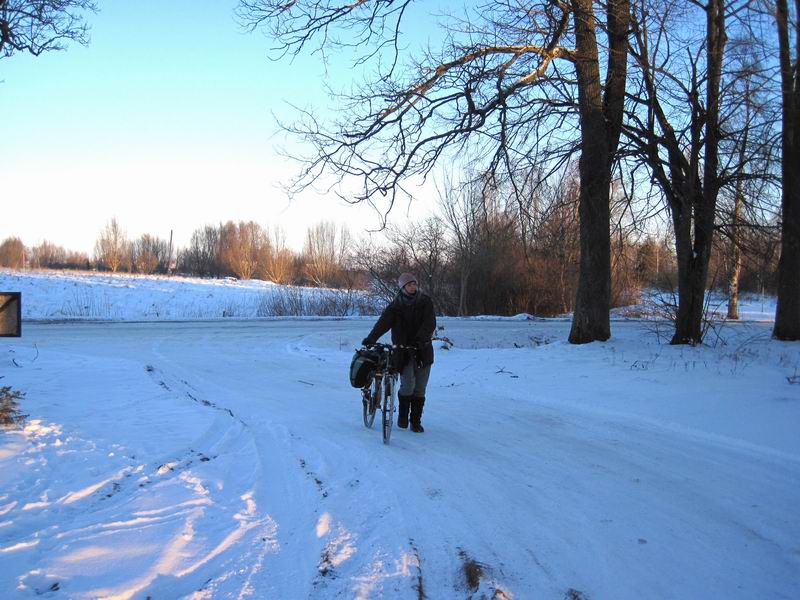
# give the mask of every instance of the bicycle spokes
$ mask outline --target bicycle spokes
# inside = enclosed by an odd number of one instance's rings
[[[383,443],[388,444],[390,439],[394,416],[394,412],[396,389],[396,375],[386,376],[383,397],[382,424]]]
[[[364,424],[367,428],[371,428],[374,422],[376,411],[378,407],[379,396],[381,387],[376,377],[370,385],[362,390],[362,404],[363,420]]]

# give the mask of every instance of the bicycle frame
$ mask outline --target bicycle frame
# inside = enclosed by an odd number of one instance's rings
[[[377,343],[370,346],[379,352],[379,358],[376,370],[372,379],[362,390],[363,415],[365,427],[371,428],[379,405],[382,413],[382,436],[384,444],[388,444],[390,439],[395,409],[397,401],[399,371],[396,364],[395,353],[400,350],[416,350],[412,347]]]

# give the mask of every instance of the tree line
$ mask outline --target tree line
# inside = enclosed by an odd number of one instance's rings
[[[421,222],[387,227],[377,236],[357,238],[346,227],[323,221],[308,227],[301,251],[288,248],[285,233],[280,227],[267,228],[253,221],[228,222],[196,228],[186,246],[172,250],[169,241],[147,233],[130,241],[118,220],[111,219],[96,238],[93,256],[67,250],[46,241],[27,249],[17,237],[0,242],[0,266],[13,268],[92,269],[116,273],[162,274],[266,280],[281,284],[363,290],[377,299],[388,300],[397,292],[396,277],[405,270],[416,273],[424,290],[433,297],[440,314],[464,316],[482,314],[512,315],[525,312],[545,316],[573,312],[579,272],[579,180],[576,171],[556,185],[538,184],[523,212],[509,189],[498,189],[472,178],[460,183],[449,177],[438,183],[438,206],[434,214]],[[661,231],[642,232],[635,220],[626,215],[624,199],[613,208],[616,225],[612,232],[611,306],[626,306],[640,302],[643,290],[656,289],[676,293],[678,272],[673,240]],[[747,228],[736,244],[720,235],[711,267],[711,286],[729,296],[729,318],[738,318],[737,301],[739,292],[776,293],[780,233],[774,228]]]
[[[0,244],[0,266],[16,269],[30,268],[57,269],[89,269],[114,273],[159,274],[178,274],[203,277],[235,277],[241,279],[260,279],[282,284],[298,284],[322,287],[354,287],[354,282],[348,272],[352,238],[346,227],[339,227],[329,222],[320,222],[308,228],[302,252],[295,252],[287,247],[284,231],[278,227],[268,229],[253,221],[228,222],[200,227],[193,232],[187,247],[173,249],[171,241],[146,233],[135,239],[129,239],[123,225],[115,218],[111,218],[96,238],[93,254],[71,251],[46,240],[28,249],[18,237],[9,237]]]

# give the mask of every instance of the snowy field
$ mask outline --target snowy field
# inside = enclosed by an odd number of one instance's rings
[[[0,384],[26,393],[20,407],[28,416],[20,428],[0,431],[0,598],[311,598],[486,599],[798,598],[800,580],[800,344],[773,342],[770,323],[744,322],[718,328],[705,347],[673,347],[659,343],[652,322],[614,321],[611,341],[574,347],[566,343],[567,320],[440,319],[452,349],[438,349],[426,406],[424,435],[395,429],[389,446],[382,445],[379,430],[362,426],[358,391],[348,387],[347,368],[354,349],[373,319],[223,319],[183,322],[95,322],[32,312],[26,317],[60,321],[24,323],[22,339],[0,338]],[[255,283],[165,283],[176,312],[228,293],[231,303],[242,306]],[[87,292],[80,281],[56,281],[69,291],[56,293],[46,282],[13,286],[9,273],[2,273],[0,291],[23,290],[23,306],[47,306],[31,289],[49,290],[50,307]],[[134,285],[124,294],[96,288],[92,297],[107,296],[118,321],[144,321]]]
[[[45,270],[39,271],[14,271],[0,269],[0,291],[20,291],[23,299],[23,320],[73,320],[153,321],[198,320],[314,315],[341,316],[376,312],[362,293],[277,285],[259,280],[213,279]]]
[[[347,316],[375,314],[380,310],[362,293],[278,285],[258,280],[212,279],[47,270],[17,271],[0,268],[0,291],[20,291],[23,297],[23,316],[24,320],[73,321],[81,320],[146,321],[206,320],[234,318],[247,319],[289,316]],[[624,319],[647,317],[663,312],[663,305],[677,301],[669,294],[655,292],[645,295],[641,304],[614,309],[611,318]],[[739,308],[741,320],[767,322],[774,321],[775,302],[773,297],[742,295]],[[706,307],[708,315],[714,319],[722,319],[727,311],[727,299],[717,294],[710,294]]]

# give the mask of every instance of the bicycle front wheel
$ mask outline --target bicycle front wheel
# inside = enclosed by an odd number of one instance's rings
[[[384,445],[389,443],[391,434],[397,394],[397,375],[388,375],[384,381],[384,388],[382,414],[382,432]]]
[[[364,389],[362,394],[363,420],[365,427],[370,428],[373,426],[375,416],[381,397],[381,378],[376,376],[371,383],[369,387]]]

